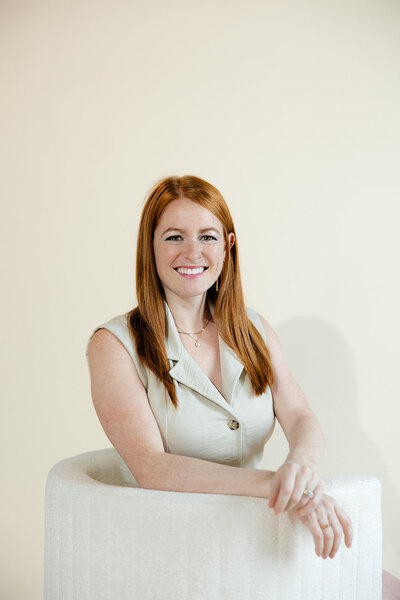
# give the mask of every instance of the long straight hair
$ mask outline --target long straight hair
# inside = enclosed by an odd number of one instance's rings
[[[226,343],[237,355],[250,379],[254,393],[258,396],[265,392],[267,385],[273,386],[274,378],[271,361],[268,349],[261,334],[248,317],[244,301],[239,264],[237,238],[229,208],[220,192],[208,182],[192,175],[180,176],[172,176],[162,179],[154,185],[145,203],[140,220],[137,242],[136,263],[136,291],[138,306],[128,313],[127,320],[130,333],[135,343],[138,357],[163,383],[174,407],[178,409],[178,400],[173,380],[169,373],[170,368],[166,350],[165,340],[167,328],[167,320],[164,304],[165,296],[163,287],[157,273],[153,245],[154,232],[163,211],[171,201],[181,198],[186,198],[204,207],[214,214],[222,224],[226,256],[219,279],[218,292],[215,283],[207,290],[207,297],[215,304],[214,318],[219,334]],[[235,234],[235,242],[230,249],[228,235],[231,231]]]

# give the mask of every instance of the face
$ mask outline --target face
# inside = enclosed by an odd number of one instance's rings
[[[222,269],[226,253],[224,246],[223,227],[220,221],[209,210],[186,198],[171,201],[164,210],[154,231],[153,246],[157,271],[167,296],[169,291],[182,296],[195,296],[204,294],[216,281]],[[199,272],[188,273],[176,271],[178,267],[195,268],[206,267]],[[234,242],[234,235],[231,231],[229,235],[230,247]]]

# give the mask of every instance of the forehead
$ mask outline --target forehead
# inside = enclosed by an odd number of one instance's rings
[[[172,201],[166,206],[159,219],[157,227],[174,226],[183,228],[187,224],[193,224],[202,227],[212,226],[218,228],[222,231],[222,225],[218,218],[209,210],[201,205],[186,198],[181,198]]]

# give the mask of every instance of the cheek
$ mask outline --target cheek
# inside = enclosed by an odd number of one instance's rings
[[[224,253],[223,249],[218,249],[218,252],[216,252],[216,258],[217,262],[222,264],[224,260]]]
[[[213,263],[214,266],[218,268],[223,264],[223,252],[219,249],[215,249],[209,253],[209,259],[211,263]]]
[[[162,269],[168,269],[174,261],[176,257],[176,251],[171,247],[163,247],[156,256],[156,264]]]

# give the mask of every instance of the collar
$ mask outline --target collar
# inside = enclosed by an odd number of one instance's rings
[[[211,401],[217,404],[235,416],[236,414],[233,408],[234,393],[236,384],[244,368],[237,356],[218,334],[220,359],[222,375],[222,384],[224,395],[221,394],[183,345],[170,309],[165,299],[164,304],[167,321],[167,328],[165,341],[167,354],[171,367],[169,372],[172,378],[194,390]],[[214,315],[215,305],[207,297],[208,306],[213,317]]]

